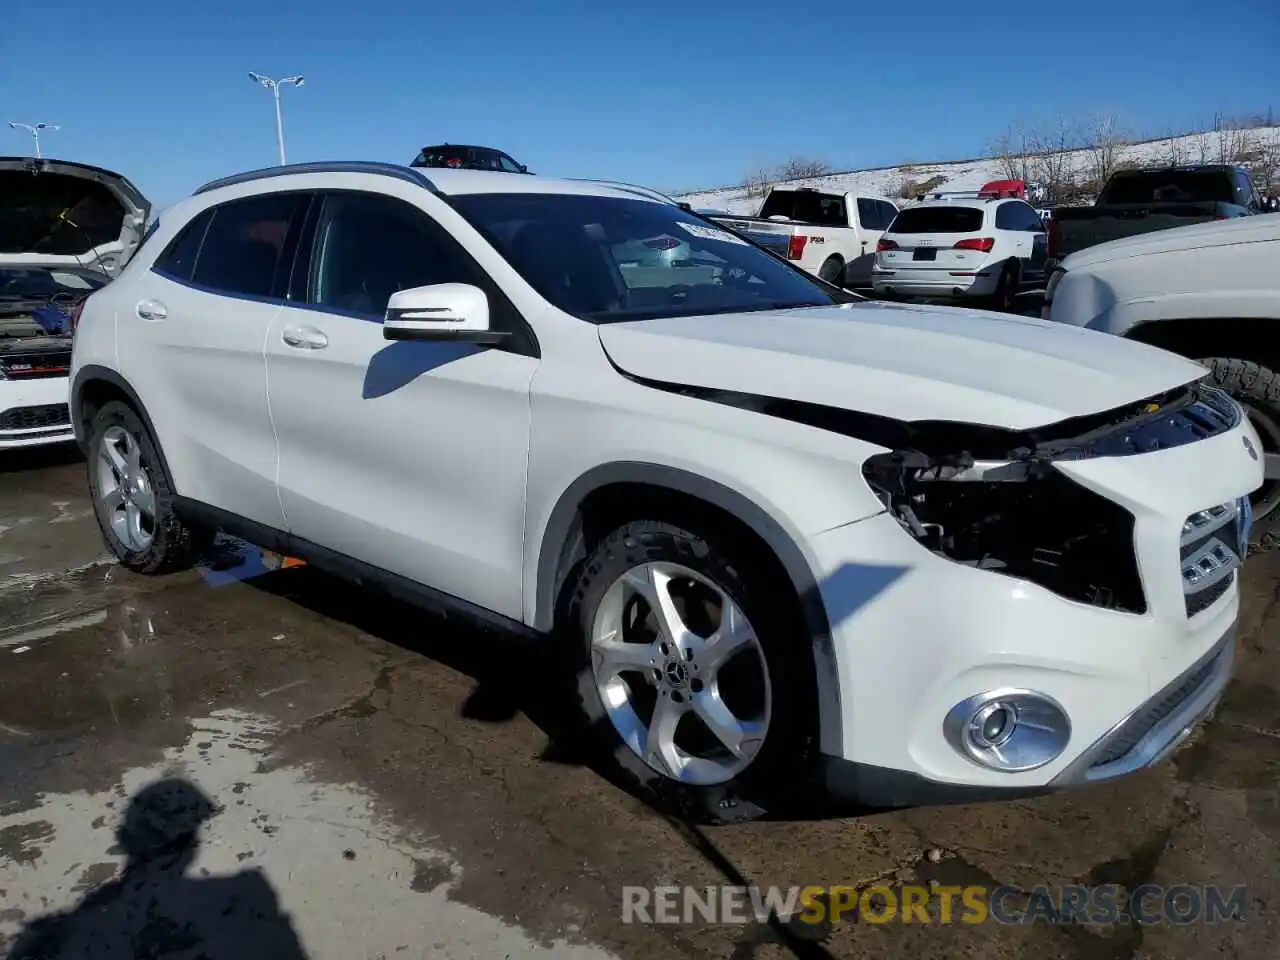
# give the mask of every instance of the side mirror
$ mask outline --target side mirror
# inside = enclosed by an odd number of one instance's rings
[[[523,164],[519,164],[519,171],[522,173],[529,173],[527,166]]]
[[[491,330],[487,297],[480,288],[467,284],[445,283],[402,290],[393,294],[389,300],[383,324],[383,335],[386,340],[421,341],[458,341],[491,344],[503,342],[507,334]]]

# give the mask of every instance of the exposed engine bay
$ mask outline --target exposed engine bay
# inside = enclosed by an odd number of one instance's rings
[[[1143,614],[1147,606],[1133,548],[1134,517],[1125,508],[1079,485],[1054,467],[1055,462],[1146,453],[1200,440],[1236,426],[1240,411],[1224,393],[1202,382],[1118,410],[1065,422],[1020,435],[958,424],[923,425],[916,449],[896,449],[867,459],[863,474],[896,520],[924,546],[950,560],[1030,580],[1066,598],[1101,607]]]

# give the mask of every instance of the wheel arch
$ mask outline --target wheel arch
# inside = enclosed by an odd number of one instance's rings
[[[116,400],[126,403],[134,410],[150,434],[160,460],[160,466],[171,489],[173,484],[173,478],[150,416],[133,386],[117,371],[98,365],[86,365],[77,372],[71,387],[69,402],[73,429],[78,445],[88,457],[89,429],[96,414],[106,403]]]
[[[538,546],[535,574],[533,626],[544,634],[553,630],[568,576],[585,553],[592,505],[614,492],[634,493],[641,487],[655,499],[680,500],[686,508],[706,507],[705,513],[725,515],[751,534],[784,572],[796,599],[810,643],[818,705],[819,736],[822,752],[839,755],[843,728],[837,669],[829,620],[812,570],[794,532],[748,496],[721,483],[691,472],[660,464],[621,461],[598,465],[580,476],[564,490],[551,511]],[[630,519],[665,519],[659,516],[635,516]]]
[[[1280,369],[1280,318],[1252,317],[1227,317],[1208,319],[1173,317],[1144,319],[1127,328],[1121,335],[1126,338],[1161,348],[1193,360],[1220,356],[1251,361],[1274,370]]]

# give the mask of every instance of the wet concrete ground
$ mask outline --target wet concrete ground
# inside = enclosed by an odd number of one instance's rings
[[[106,561],[85,494],[84,467],[73,457],[47,453],[9,459],[0,472],[0,949],[36,919],[90,900],[74,926],[86,942],[181,943],[181,930],[157,931],[144,914],[158,911],[225,932],[224,955],[321,958],[508,957],[799,957],[1178,958],[1271,956],[1280,931],[1280,701],[1279,556],[1249,561],[1238,677],[1217,720],[1170,762],[1118,785],[1026,802],[910,812],[822,822],[778,822],[696,829],[670,821],[602,779],[555,740],[544,671],[528,652],[368,596],[303,566],[245,580],[207,569],[160,579],[136,578]],[[1087,883],[1249,886],[1247,922],[1210,925],[915,925],[844,922],[827,931],[798,924],[648,926],[621,923],[622,886],[929,882],[1021,885]],[[203,845],[118,880],[121,864],[153,833],[137,826],[176,807],[194,824],[204,822]],[[139,805],[138,791],[158,780],[172,793]],[[214,806],[200,815],[197,787]]]

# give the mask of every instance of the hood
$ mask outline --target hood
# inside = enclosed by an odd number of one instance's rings
[[[1156,231],[1106,242],[1069,255],[1063,262],[1065,269],[1077,269],[1135,256],[1229,245],[1280,240],[1280,214],[1258,214],[1219,221],[1211,221]]]
[[[79,163],[45,159],[0,157],[0,264],[26,266],[81,266],[115,277],[139,246],[151,206],[132,183],[114,172]]]
[[[659,319],[601,325],[598,334],[607,356],[623,372],[647,380],[824,405],[907,421],[944,420],[1021,430],[1121,407],[1199,379],[1207,372],[1201,365],[1167,352],[1118,337],[1063,324],[968,309],[861,303],[841,307]]]

